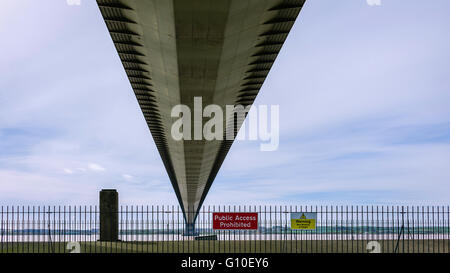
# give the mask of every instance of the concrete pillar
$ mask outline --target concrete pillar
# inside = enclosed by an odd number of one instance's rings
[[[183,236],[197,236],[199,235],[198,231],[195,230],[195,224],[193,223],[186,223],[185,230],[183,234]]]
[[[113,189],[105,189],[100,191],[100,241],[118,241],[118,233],[119,229],[118,212],[119,209],[118,204],[118,192]]]

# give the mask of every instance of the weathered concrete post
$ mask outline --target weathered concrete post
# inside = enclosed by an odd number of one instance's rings
[[[118,215],[118,192],[113,189],[104,189],[100,191],[100,241],[118,241],[118,232],[119,228]]]

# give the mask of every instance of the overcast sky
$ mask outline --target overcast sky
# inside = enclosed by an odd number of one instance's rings
[[[276,152],[260,152],[259,142],[234,142],[204,204],[278,204],[282,205],[389,204],[449,204],[450,197],[450,0],[382,0],[382,6],[369,6],[365,0],[308,0],[256,100],[255,105],[280,105],[280,145]],[[81,0],[81,6],[68,6],[65,0],[1,0],[0,19],[0,205],[94,205],[98,203],[98,191],[103,188],[116,188],[122,205],[178,204],[174,192],[103,20],[94,0]]]

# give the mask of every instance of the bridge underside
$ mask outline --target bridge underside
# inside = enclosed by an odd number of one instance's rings
[[[101,12],[158,149],[188,223],[193,223],[199,208],[203,202],[214,179],[232,144],[231,140],[192,140],[176,141],[171,136],[171,127],[176,118],[171,118],[171,111],[174,105],[184,104],[193,109],[194,97],[202,97],[203,105],[217,104],[225,109],[225,105],[251,105],[255,99],[304,3],[304,0],[97,0]]]

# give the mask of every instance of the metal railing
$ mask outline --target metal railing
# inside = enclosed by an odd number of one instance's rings
[[[177,206],[121,206],[118,211],[119,221],[119,240],[115,242],[99,242],[99,219],[100,213],[97,206],[2,206],[0,213],[0,253],[117,253],[139,252],[162,253],[367,253],[371,252],[392,253],[449,253],[450,245],[450,215],[449,206],[204,206],[200,210],[194,227],[199,236],[184,236],[186,228],[182,210]],[[213,212],[258,212],[258,230],[213,230]],[[297,212],[317,212],[316,226],[315,230],[297,230],[291,228],[290,214]]]

